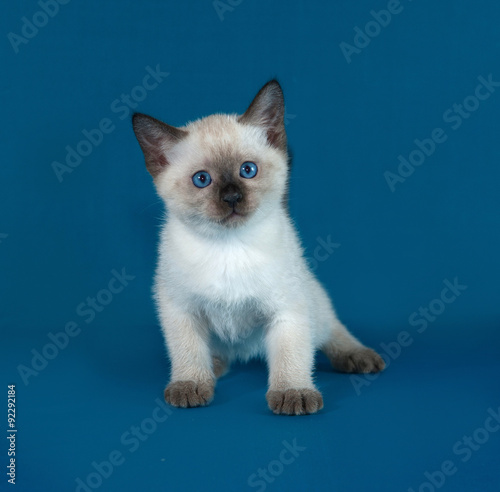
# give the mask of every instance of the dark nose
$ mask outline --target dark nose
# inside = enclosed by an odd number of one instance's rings
[[[235,204],[241,201],[242,197],[242,195],[240,191],[236,186],[230,185],[223,190],[221,194],[222,196],[222,200],[228,204],[229,206],[234,208]]]
[[[228,193],[223,196],[223,201],[227,203],[228,203],[229,206],[234,207],[235,204],[241,201],[242,197],[242,194],[238,192],[233,192],[235,193]]]

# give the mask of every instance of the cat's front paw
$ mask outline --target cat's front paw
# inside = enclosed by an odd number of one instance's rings
[[[207,405],[213,399],[214,387],[212,383],[203,383],[192,381],[177,381],[169,383],[164,392],[164,396],[167,403],[177,407],[187,408]]]
[[[383,370],[385,366],[385,363],[380,355],[370,348],[364,347],[341,353],[335,356],[332,361],[334,368],[341,372],[350,373],[375,373]]]
[[[290,389],[286,390],[268,390],[266,397],[269,407],[275,414],[290,415],[299,415],[312,414],[317,412],[323,408],[323,399],[321,393],[314,389]]]

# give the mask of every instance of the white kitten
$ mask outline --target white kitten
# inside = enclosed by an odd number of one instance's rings
[[[232,360],[261,356],[267,359],[269,370],[268,405],[277,414],[307,414],[316,412],[323,407],[322,395],[315,387],[312,374],[315,350],[323,349],[336,369],[346,372],[376,372],[383,369],[384,363],[380,356],[353,337],[337,318],[327,294],[313,275],[306,262],[296,232],[287,212],[286,200],[289,162],[284,124],[284,104],[282,91],[277,81],[271,81],[263,87],[243,115],[212,115],[179,128],[172,127],[146,115],[134,114],[133,127],[145,156],[146,165],[167,208],[167,219],[162,231],[155,287],[155,296],[172,366],[171,380],[165,391],[165,399],[172,405],[186,407],[205,405],[212,400],[216,378],[224,373]]]

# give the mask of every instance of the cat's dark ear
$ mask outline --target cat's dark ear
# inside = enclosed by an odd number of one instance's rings
[[[169,151],[174,145],[187,136],[188,132],[166,124],[156,119],[141,113],[135,113],[132,118],[133,128],[138,141],[144,154],[147,169],[154,179],[163,170],[168,163],[168,155]]]
[[[271,145],[285,151],[285,153],[287,148],[286,135],[284,121],[285,112],[283,92],[277,80],[272,80],[262,87],[244,114],[238,118],[241,123],[254,125],[263,127],[266,129],[268,141]]]

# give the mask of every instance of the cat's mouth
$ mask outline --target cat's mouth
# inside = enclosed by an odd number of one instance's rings
[[[227,224],[232,224],[240,221],[244,219],[246,215],[240,211],[235,209],[234,208],[231,212],[222,219],[222,223]]]

